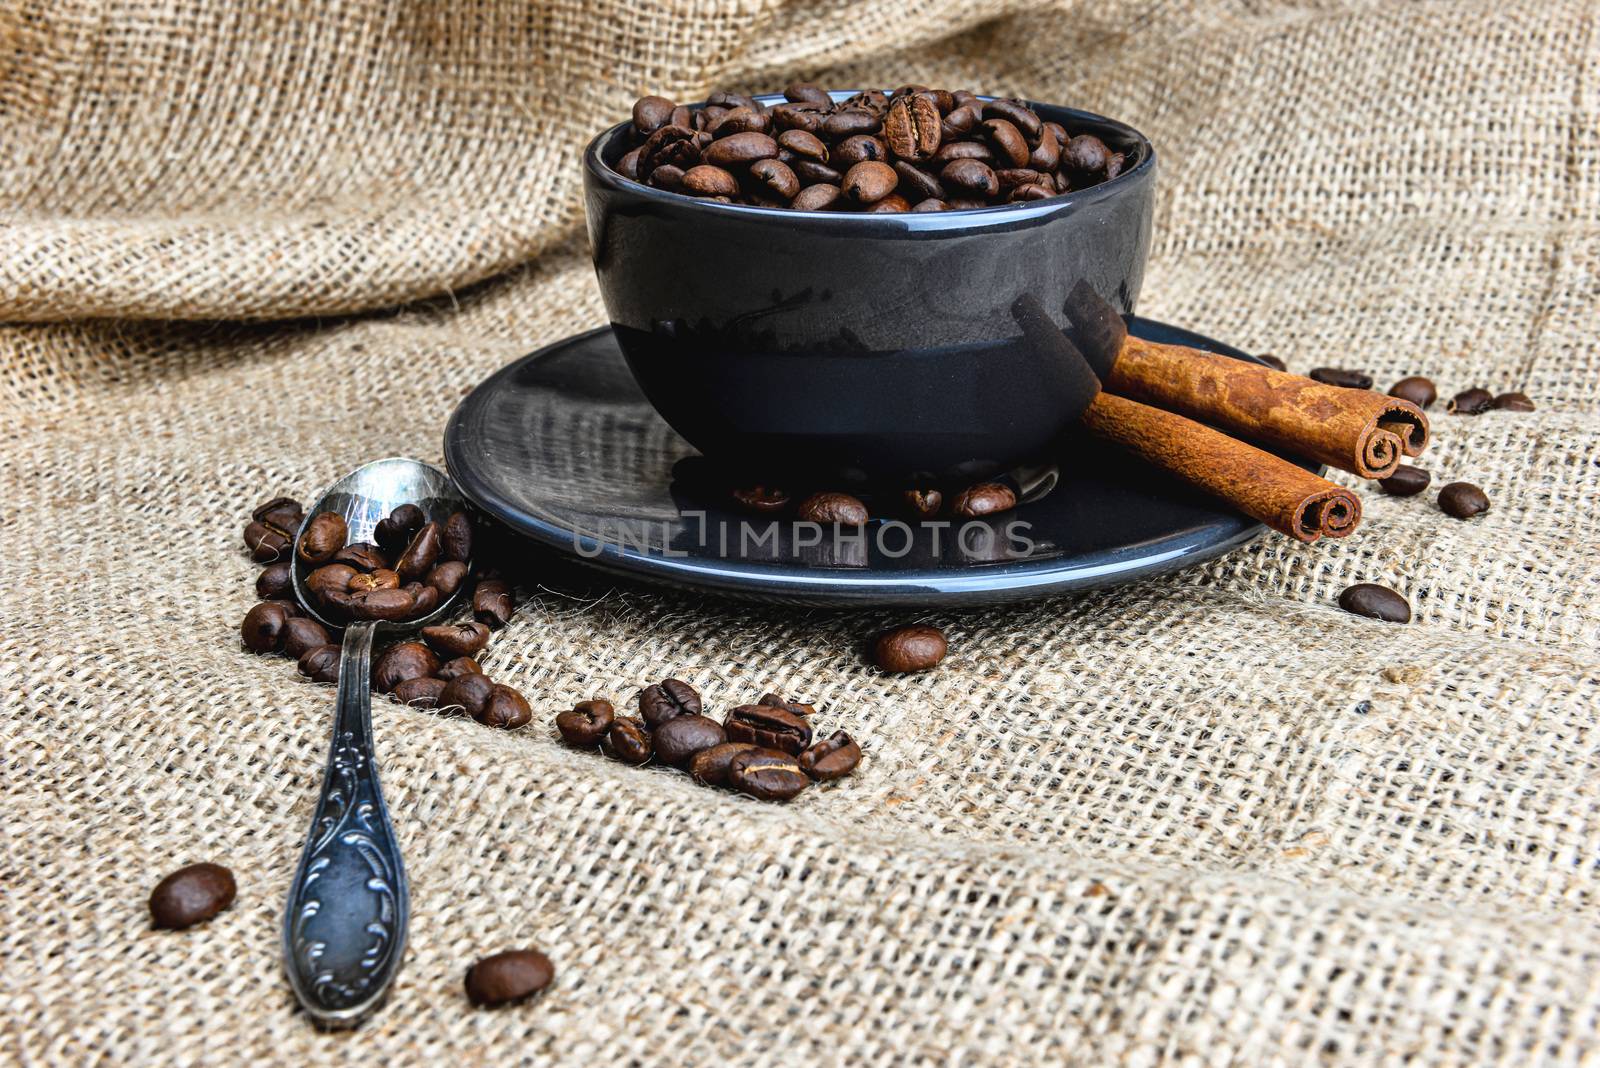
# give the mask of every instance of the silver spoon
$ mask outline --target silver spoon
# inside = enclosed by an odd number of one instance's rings
[[[345,625],[323,616],[304,582],[312,569],[295,555],[291,568],[295,597],[308,616],[333,629],[345,626],[330,752],[312,826],[290,890],[284,916],[283,941],[287,973],[299,1002],[318,1025],[333,1028],[354,1027],[381,1004],[403,957],[409,910],[407,882],[399,849],[380,790],[371,732],[371,653],[376,634],[405,634],[444,619],[455,607],[467,585],[426,616],[400,623],[359,621]],[[375,525],[400,504],[416,503],[429,521],[443,521],[467,505],[448,476],[436,467],[409,458],[388,458],[364,465],[327,488],[308,512],[306,522],[321,512],[339,512],[347,522],[350,542],[371,541]]]

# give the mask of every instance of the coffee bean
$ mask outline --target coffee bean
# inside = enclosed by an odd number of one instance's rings
[[[1389,389],[1389,395],[1412,403],[1421,408],[1426,409],[1438,398],[1435,384],[1429,379],[1422,376],[1409,376],[1398,381]]]
[[[762,800],[789,800],[808,787],[812,780],[800,769],[796,756],[760,747],[735,753],[730,760],[727,776],[728,784],[744,793]]]
[[[635,130],[647,136],[669,122],[677,104],[661,96],[646,96],[636,101],[633,108],[632,117]]]
[[[281,652],[286,656],[297,660],[309,650],[330,643],[330,636],[325,628],[314,620],[302,616],[288,619],[283,628]]]
[[[946,192],[935,176],[915,165],[903,160],[897,160],[891,165],[900,179],[900,188],[909,199],[914,198],[919,202],[926,199],[942,199]]]
[[[825,112],[808,105],[799,105],[791,103],[772,107],[769,111],[775,129],[783,131],[798,130],[815,135],[821,132]]]
[[[252,652],[263,653],[273,653],[282,650],[287,625],[293,614],[285,605],[276,601],[264,601],[252,607],[247,613],[241,625],[241,636],[244,647]]]
[[[783,489],[758,484],[733,490],[731,495],[737,504],[751,512],[764,515],[779,514],[786,511],[791,501],[790,493]]]
[[[1453,482],[1443,487],[1439,492],[1438,503],[1440,509],[1453,518],[1462,519],[1471,518],[1489,510],[1490,502],[1483,490],[1474,484],[1463,482]]]
[[[390,693],[402,680],[432,676],[440,669],[440,662],[436,654],[423,643],[416,641],[403,641],[395,644],[384,650],[374,659],[372,667],[372,686],[380,692]]]
[[[424,577],[424,583],[436,590],[441,597],[447,598],[454,595],[460,588],[468,573],[468,565],[460,561],[450,560],[438,564]]]
[[[856,107],[844,107],[828,116],[822,121],[820,132],[827,137],[834,140],[842,140],[855,135],[876,133],[882,126],[881,117],[869,109]]]
[[[828,738],[813,745],[800,754],[798,762],[802,770],[816,781],[829,781],[843,777],[855,769],[861,758],[861,749],[846,731],[839,730]]]
[[[881,635],[874,644],[874,659],[879,668],[887,672],[903,674],[927,671],[938,665],[947,654],[948,644],[942,632],[935,627],[923,625],[912,625],[891,630]]]
[[[263,600],[293,597],[292,576],[291,563],[286,560],[281,560],[267,566],[258,575],[255,586],[257,596]]]
[[[771,128],[771,119],[767,113],[747,106],[739,106],[725,112],[710,129],[715,137],[723,137],[745,132],[768,133]]]
[[[198,863],[181,868],[162,879],[151,893],[148,904],[154,926],[159,929],[184,929],[211,919],[229,906],[236,897],[236,884],[232,872],[226,867],[213,863]]]
[[[1535,406],[1525,393],[1519,392],[1506,392],[1496,396],[1492,402],[1495,409],[1517,412],[1531,412],[1535,410]]]
[[[758,160],[750,166],[748,173],[753,183],[760,186],[769,194],[784,201],[792,200],[800,191],[800,182],[788,165],[776,159]]]
[[[782,708],[759,704],[737,706],[728,714],[724,727],[728,740],[748,742],[771,749],[797,754],[810,744],[812,732],[806,719]]]
[[[912,207],[912,213],[918,213],[937,212],[950,210],[950,206],[943,200],[931,198],[919,202]]]
[[[825,211],[833,207],[842,198],[842,192],[837,185],[825,184],[813,184],[802,189],[789,206],[796,209],[807,211]]]
[[[774,158],[778,155],[778,145],[773,138],[763,133],[748,132],[733,134],[715,141],[701,153],[704,162],[723,168],[740,168],[761,159]]]
[[[838,144],[830,153],[831,161],[835,167],[847,169],[857,163],[871,161],[887,162],[890,154],[887,146],[883,140],[876,136],[863,134],[848,138]]]
[[[642,765],[650,760],[653,750],[652,736],[642,721],[632,717],[617,717],[607,732],[603,744],[604,751],[615,758],[629,764]]]
[[[1479,388],[1472,388],[1456,394],[1447,404],[1447,411],[1454,414],[1473,415],[1480,414],[1491,409],[1494,403],[1494,396],[1486,390]]]
[[[832,100],[826,91],[811,83],[794,83],[783,90],[783,94],[788,101],[799,103],[810,103],[819,105],[824,107],[831,106]]]
[[[1370,389],[1374,383],[1372,377],[1364,372],[1348,369],[1322,367],[1311,370],[1308,377],[1324,384],[1354,389]]]
[[[505,729],[514,729],[525,725],[531,720],[531,707],[520,692],[502,684],[497,684],[493,688],[482,713],[473,717],[479,722],[487,726]]]
[[[407,503],[399,506],[392,510],[389,516],[377,523],[374,532],[374,540],[385,551],[398,554],[406,547],[415,531],[421,527],[425,521],[425,516],[419,507],[414,504]]]
[[[351,576],[346,586],[351,593],[375,590],[389,590],[401,588],[400,576],[394,571],[386,569],[379,569],[368,573],[357,573]],[[340,565],[326,565],[330,567]]]
[[[387,555],[378,547],[369,543],[354,543],[345,546],[336,552],[332,558],[331,563],[348,565],[362,572],[369,572],[380,569],[388,569],[391,565]]]
[[[998,119],[1007,121],[1024,134],[1030,142],[1037,142],[1044,133],[1044,124],[1037,114],[1020,101],[1009,99],[995,99],[983,103],[982,110],[983,116],[990,119]]]
[[[254,561],[264,563],[276,561],[287,556],[291,538],[287,535],[257,520],[252,520],[246,526],[244,532],[244,542]]]
[[[305,583],[308,590],[320,599],[327,600],[330,594],[348,592],[352,581],[357,577],[358,572],[348,564],[330,563],[311,571],[306,577]]]
[[[467,513],[458,511],[448,517],[441,529],[441,561],[467,563],[472,557],[474,540],[473,521]]]
[[[673,717],[655,729],[653,739],[655,754],[659,762],[673,767],[683,767],[697,753],[727,740],[722,725],[703,715],[690,714]]]
[[[1002,118],[986,119],[980,126],[984,136],[990,145],[997,159],[1009,163],[1010,167],[1018,168],[1025,167],[1031,155],[1031,149],[1020,131],[1008,120]]]
[[[478,583],[473,595],[473,611],[476,620],[494,629],[500,629],[508,624],[514,611],[514,603],[510,586],[501,580],[485,579]]]
[[[859,499],[847,494],[835,492],[820,492],[803,500],[797,510],[798,517],[803,521],[825,525],[834,525],[858,528],[868,522],[869,516],[867,508]]]
[[[284,496],[273,498],[254,509],[251,519],[292,538],[304,521],[304,516],[301,504],[293,498]]]
[[[700,714],[704,708],[701,697],[690,684],[674,678],[668,678],[662,682],[645,687],[640,694],[638,703],[642,719],[654,730],[671,719],[686,714]]]
[[[695,753],[689,764],[689,772],[694,779],[703,785],[714,786],[726,786],[732,758],[739,753],[757,748],[753,743],[741,742],[724,742]]]
[[[337,682],[341,655],[341,646],[332,643],[307,650],[299,659],[297,666],[300,673],[317,682],[332,683]]]
[[[943,115],[941,121],[941,137],[943,142],[954,142],[973,131],[981,120],[981,109],[969,105],[965,105],[954,108]]]
[[[776,139],[781,148],[786,149],[798,157],[825,164],[829,161],[830,153],[825,143],[814,135],[803,130],[792,129],[782,132]]]
[[[548,957],[537,949],[522,949],[502,952],[482,959],[468,969],[465,979],[466,994],[472,1005],[480,1007],[500,1006],[523,1000],[544,990],[553,980],[554,968]]]
[[[490,635],[490,629],[480,622],[461,622],[423,627],[419,635],[428,645],[447,658],[474,656],[487,645]]]
[[[429,522],[420,527],[396,562],[395,569],[403,582],[419,581],[439,561],[442,548],[442,530],[439,523]]]
[[[911,211],[911,203],[898,193],[892,193],[866,208],[864,212],[881,214],[892,213],[906,213]]]
[[[1382,491],[1392,496],[1407,497],[1414,496],[1425,490],[1431,482],[1431,475],[1429,471],[1408,465],[1399,465],[1391,476],[1378,480]]]
[[[1283,371],[1287,371],[1287,365],[1282,359],[1274,355],[1268,354],[1258,354],[1254,357],[1258,362],[1262,363],[1276,370]]]
[[[1017,502],[1015,492],[1006,485],[999,483],[980,483],[966,489],[955,497],[951,503],[951,511],[958,516],[973,518],[1007,511],[1015,507]]]
[[[907,160],[922,160],[931,157],[940,146],[942,139],[941,117],[936,104],[926,96],[898,96],[889,106],[883,125],[885,139],[894,156]]]
[[[914,514],[924,519],[936,516],[942,510],[943,498],[941,491],[929,489],[917,489],[904,491],[902,498],[907,508]]]
[[[1109,164],[1111,154],[1108,148],[1100,138],[1090,134],[1082,134],[1070,138],[1065,144],[1062,155],[1062,168],[1081,180],[1088,179],[1105,172]]]
[[[438,699],[438,708],[459,708],[474,720],[484,716],[494,692],[496,684],[485,675],[468,673],[447,682]]]
[[[814,706],[808,703],[789,701],[774,693],[766,693],[756,703],[763,705],[784,710],[796,716],[807,717],[815,714],[816,710]]]
[[[869,161],[854,164],[846,174],[842,188],[845,194],[854,201],[861,204],[871,204],[889,195],[898,183],[898,176],[888,164],[876,161]]]
[[[1044,131],[1030,153],[1027,166],[1049,175],[1054,173],[1058,170],[1063,149],[1062,143],[1052,132]]]
[[[734,175],[720,167],[707,164],[702,164],[689,169],[683,177],[683,186],[686,192],[699,196],[731,196],[739,192],[739,184]]]
[[[981,198],[994,197],[999,191],[998,181],[992,168],[982,161],[975,159],[956,159],[946,165],[940,173],[940,179],[947,189],[960,193],[966,193]]]
[[[1407,623],[1411,620],[1411,609],[1405,598],[1389,588],[1377,584],[1363,583],[1348,587],[1339,595],[1339,605],[1347,612],[1388,622]]]
[[[329,562],[336,552],[345,546],[348,531],[344,517],[338,513],[324,512],[313,517],[306,526],[300,538],[297,550],[300,559],[308,564],[317,565]]]
[[[416,604],[416,597],[405,589],[383,588],[358,591],[348,594],[350,614],[357,619],[395,622],[411,617]]]
[[[396,700],[405,705],[420,708],[437,708],[439,698],[446,686],[446,682],[438,678],[410,678],[402,681],[396,685],[392,692]]]
[[[476,660],[469,656],[461,656],[452,659],[439,666],[437,670],[431,673],[437,678],[447,683],[464,674],[483,674],[482,668]]]
[[[591,747],[599,743],[616,719],[614,706],[608,700],[599,699],[581,702],[572,709],[559,713],[556,718],[556,726],[564,741],[578,747]]]
[[[437,589],[420,582],[413,582],[407,584],[402,588],[413,595],[414,603],[410,613],[407,618],[415,620],[425,617],[434,611],[440,603],[441,597]]]

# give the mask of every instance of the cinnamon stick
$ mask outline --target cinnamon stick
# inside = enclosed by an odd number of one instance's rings
[[[1359,496],[1279,457],[1186,417],[1103,392],[1093,399],[1080,421],[1093,435],[1121,446],[1146,461],[1282,533],[1308,544],[1324,537],[1346,537],[1354,531],[1362,515]]]
[[[1129,335],[1104,380],[1105,389],[1122,396],[1182,414],[1222,428],[1242,438],[1277,447],[1369,479],[1388,478],[1406,456],[1418,456],[1428,443],[1429,424],[1421,409],[1409,402],[1372,391],[1328,385],[1272,368],[1182,346],[1154,344]]]

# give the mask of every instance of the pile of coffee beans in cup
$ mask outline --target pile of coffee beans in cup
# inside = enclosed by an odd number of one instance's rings
[[[297,660],[300,673],[318,682],[335,683],[338,677],[341,634],[304,615],[295,599],[291,578],[295,556],[309,569],[305,583],[323,617],[339,622],[362,620],[406,621],[424,617],[470,582],[472,619],[423,626],[417,640],[400,641],[376,653],[372,665],[372,687],[416,708],[459,709],[485,725],[510,729],[527,724],[532,710],[521,692],[489,679],[476,658],[495,631],[507,625],[515,608],[512,585],[492,566],[473,567],[476,524],[466,512],[455,512],[442,522],[430,522],[415,504],[401,504],[375,526],[373,542],[349,543],[346,519],[335,513],[320,513],[305,524],[301,505],[292,498],[278,496],[254,510],[244,532],[253,559],[266,565],[255,580],[259,602],[248,611],[241,626],[242,645],[252,652],[283,655]]]
[[[1020,99],[982,99],[972,92],[907,85],[889,92],[869,89],[837,102],[818,86],[800,83],[784,89],[785,102],[768,105],[746,95],[725,90],[712,93],[704,106],[695,110],[654,94],[635,102],[629,132],[634,145],[614,166],[624,177],[668,191],[722,202],[809,211],[889,213],[961,210],[1031,202],[1090,187],[1119,176],[1132,162],[1092,133],[1071,131],[1042,117]]]
[[[860,746],[841,729],[825,737],[814,737],[812,718],[817,710],[811,704],[789,701],[769,692],[756,703],[736,706],[719,722],[707,714],[700,694],[686,682],[671,677],[640,690],[637,716],[619,716],[610,700],[591,699],[557,715],[555,724],[564,742],[579,748],[596,748],[624,763],[640,766],[653,762],[686,770],[698,784],[730,788],[763,800],[789,801],[815,782],[833,781],[852,772],[861,760]]]

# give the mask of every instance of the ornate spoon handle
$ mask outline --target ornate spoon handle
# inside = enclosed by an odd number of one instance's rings
[[[403,957],[408,915],[408,893],[402,859],[381,794],[373,750],[370,714],[371,653],[376,624],[363,622],[347,627],[342,647],[338,691],[329,757],[309,837],[289,893],[283,928],[286,969],[298,1000],[315,1022],[324,1027],[353,1027],[380,1005]]]

